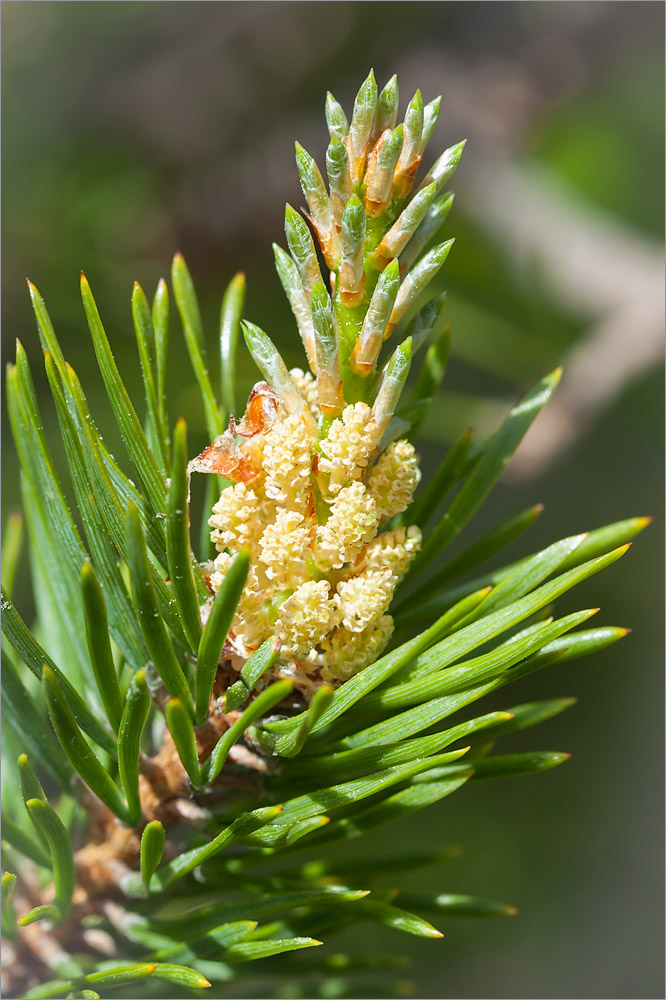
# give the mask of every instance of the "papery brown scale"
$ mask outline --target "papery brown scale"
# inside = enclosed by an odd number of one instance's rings
[[[279,403],[278,398],[267,382],[263,381],[256,384],[251,391],[243,418],[237,426],[232,416],[229,429],[234,433],[245,438],[250,438],[260,433],[264,433],[270,429],[277,419],[278,415]]]
[[[306,517],[311,518],[316,517],[316,509],[314,493],[311,488],[308,492],[307,500]],[[316,474],[316,472],[313,464],[313,474]]]
[[[249,482],[257,477],[260,473],[260,468],[252,457],[243,452],[235,440],[232,432],[228,430],[217,438],[189,463],[189,472],[195,471],[206,474],[218,474],[234,482]]]

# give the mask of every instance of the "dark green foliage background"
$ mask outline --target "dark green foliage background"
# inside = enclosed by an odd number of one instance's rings
[[[18,335],[31,358],[45,412],[50,413],[24,278],[27,273],[45,297],[67,356],[75,365],[112,447],[116,442],[99,386],[79,298],[78,271],[85,268],[130,391],[140,386],[130,316],[131,282],[138,278],[148,293],[181,249],[198,285],[212,339],[223,286],[239,267],[248,272],[247,316],[267,329],[292,363],[297,363],[297,338],[272,265],[271,240],[281,239],[283,200],[301,204],[291,145],[297,136],[320,158],[326,141],[322,110],[327,87],[347,103],[372,64],[381,82],[395,70],[419,84],[419,61],[485,77],[508,65],[536,102],[525,126],[511,133],[509,157],[550,167],[588,201],[657,243],[663,236],[663,8],[659,3],[577,3],[54,3],[12,2],[3,4],[3,351],[9,361]],[[545,501],[547,510],[514,558],[552,539],[635,514],[655,514],[657,519],[624,562],[576,592],[575,607],[601,604],[600,622],[631,626],[634,635],[600,656],[537,674],[509,695],[511,702],[575,694],[580,703],[539,732],[539,748],[573,751],[569,765],[525,782],[471,784],[462,794],[381,834],[382,851],[417,841],[424,847],[463,844],[464,854],[421,879],[422,888],[475,893],[516,903],[522,913],[511,921],[438,922],[447,937],[440,943],[402,937],[397,947],[413,956],[418,997],[655,997],[663,990],[662,586],[662,378],[655,368],[627,389],[544,475],[502,483],[474,523],[475,535],[531,503]],[[434,417],[425,425],[422,449],[425,473],[455,433],[471,422],[489,429],[480,395],[507,402],[559,361],[569,345],[587,332],[587,319],[547,293],[539,277],[508,265],[502,251],[466,213],[464,175],[478,153],[471,141],[453,185],[459,195],[446,231],[458,239],[444,271],[457,347]],[[189,376],[186,384],[171,384],[172,417],[186,416],[195,446],[205,444],[202,412]],[[3,426],[3,511],[18,501],[16,465],[6,420]],[[362,943],[372,950],[396,947],[390,931],[369,925]],[[446,93],[433,151],[461,138],[447,123]],[[188,371],[182,338],[172,336],[173,372]],[[16,604],[29,617],[27,571],[17,587]],[[255,378],[248,356],[243,355],[243,393]],[[369,850],[356,842],[338,850]],[[48,439],[58,438],[53,415]]]

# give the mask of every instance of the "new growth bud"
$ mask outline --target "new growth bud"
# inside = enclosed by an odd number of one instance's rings
[[[282,358],[270,339],[261,328],[250,322],[243,322],[242,327],[246,344],[253,358],[269,384],[276,394],[280,398],[288,412],[306,419],[308,424],[312,424],[312,419],[303,399],[292,380]]]
[[[310,305],[300,276],[296,265],[289,255],[277,245],[273,245],[276,269],[281,283],[290,305],[297,324],[299,334],[303,343],[311,370],[316,375],[316,358],[314,334],[314,330]]]
[[[422,222],[436,195],[436,184],[433,183],[415,195],[403,211],[395,223],[381,241],[375,252],[375,259],[379,262],[382,258],[390,260],[400,255],[407,244]]]
[[[379,94],[370,143],[370,148],[374,145],[381,134],[388,129],[393,130],[396,124],[399,104],[399,93],[397,76],[393,75]]]
[[[373,407],[373,419],[383,434],[386,429],[395,410],[410,369],[412,353],[412,340],[408,338],[397,347],[388,364],[380,385]]]
[[[343,109],[331,92],[327,92],[325,107],[325,116],[327,125],[331,139],[343,139],[347,136],[349,129],[348,121]]]
[[[454,240],[450,240],[434,247],[406,276],[400,287],[386,333],[389,335],[407,310],[416,300],[442,266],[447,257]]]
[[[343,210],[352,194],[352,186],[347,149],[345,142],[338,138],[333,138],[328,147],[326,157],[326,163],[332,208],[335,221],[338,231],[341,227]]]
[[[364,172],[377,101],[377,87],[372,69],[360,88],[355,101],[350,129],[347,141],[350,163],[353,187],[360,185]]]
[[[366,187],[364,201],[366,211],[371,218],[375,218],[382,214],[390,203],[396,167],[403,146],[403,126],[399,125],[392,132],[386,131],[381,135],[371,153],[366,174]]]
[[[343,213],[341,238],[342,254],[339,276],[340,280],[339,290],[342,301],[348,307],[356,306],[362,298],[365,286],[365,276],[363,266],[363,262],[366,231],[366,215],[362,204],[357,196],[353,195],[347,204]]]
[[[406,269],[412,266],[428,243],[439,231],[446,220],[454,200],[454,194],[451,192],[434,200],[428,210],[425,217],[401,255],[401,267]],[[424,191],[429,189],[425,187]]]
[[[336,269],[339,262],[339,238],[335,227],[331,202],[319,169],[314,160],[300,144],[296,142],[296,160],[302,189],[308,205],[311,221],[315,230],[327,264],[332,269]]]
[[[434,182],[436,183],[438,193],[455,171],[462,155],[467,140],[464,140],[449,148],[437,159],[420,185],[420,189]]]
[[[351,360],[355,371],[360,375],[367,376],[372,372],[379,356],[387,326],[395,301],[400,283],[398,261],[392,261],[385,269],[379,278],[368,309],[361,332],[353,351]]]
[[[311,302],[313,323],[315,332],[316,349],[317,390],[322,413],[327,417],[334,416],[341,412],[344,402],[340,369],[339,351],[335,319],[329,295],[323,283],[313,285]]]
[[[428,340],[438,335],[444,324],[444,308],[446,301],[446,293],[442,293],[425,304],[415,315],[407,327],[405,336],[412,338],[412,356]]]
[[[407,107],[404,123],[404,143],[396,170],[393,192],[395,199],[400,200],[405,198],[413,185],[417,170],[421,160],[421,144],[424,118],[422,96],[418,89]]]
[[[285,210],[285,233],[290,250],[299,272],[305,290],[309,293],[314,283],[322,280],[320,269],[313,240],[307,224],[300,214],[287,204]]]
[[[439,96],[424,106],[423,113],[423,126],[420,147],[421,158],[425,150],[437,123],[441,102],[441,96]]]

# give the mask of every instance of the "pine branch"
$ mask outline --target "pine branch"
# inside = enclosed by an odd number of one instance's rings
[[[445,374],[450,340],[445,298],[431,288],[454,243],[440,236],[454,196],[444,189],[460,161],[464,142],[447,149],[418,182],[419,168],[440,108],[416,91],[399,126],[396,78],[379,92],[371,72],[357,95],[350,121],[330,93],[326,99],[328,187],[314,159],[297,143],[296,161],[308,212],[285,211],[287,251],[275,246],[276,269],[295,319],[310,371],[289,370],[266,332],[244,320],[244,275],[233,277],[223,297],[219,329],[207,344],[193,282],[181,255],[173,260],[172,287],[211,442],[199,457],[188,454],[186,426],[166,405],[170,296],[162,279],[151,304],[135,283],[132,308],[146,412],[130,398],[85,277],[81,284],[83,305],[106,394],[136,478],[106,448],[76,373],[68,364],[37,288],[29,285],[68,473],[49,449],[26,352],[20,344],[7,374],[7,405],[19,460],[36,616],[29,627],[12,600],[22,538],[22,516],[11,514],[3,548],[3,693],[6,796],[3,841],[11,868],[2,879],[2,930],[13,951],[6,995],[95,997],[121,990],[178,997],[211,985],[234,996],[258,979],[288,977],[290,995],[365,996],[362,975],[399,967],[394,956],[296,955],[365,920],[431,939],[442,935],[423,915],[506,916],[516,912],[509,904],[443,891],[389,893],[376,883],[384,875],[446,860],[416,852],[384,861],[374,852],[378,827],[426,808],[473,781],[538,773],[566,761],[560,751],[492,752],[496,741],[555,717],[573,702],[559,698],[487,712],[476,702],[539,669],[599,650],[628,634],[617,626],[583,627],[596,608],[546,618],[556,600],[622,557],[649,520],[638,517],[564,539],[471,580],[468,574],[521,537],[543,508],[520,511],[448,558],[447,547],[470,523],[559,382],[559,369],[544,378],[512,409],[495,435],[475,445],[465,433],[414,499],[421,473],[412,440]],[[235,366],[241,330],[262,375],[239,420]],[[189,478],[198,472],[211,476],[202,525],[190,525]],[[367,863],[332,858],[327,844],[366,836]],[[111,943],[112,957],[100,957],[84,932],[90,921]],[[215,558],[200,563],[194,552],[211,537]],[[219,353],[219,377],[207,368],[214,349]],[[313,862],[300,858],[305,846],[320,852]],[[381,995],[403,989],[394,976]],[[420,368],[407,394],[412,365]]]

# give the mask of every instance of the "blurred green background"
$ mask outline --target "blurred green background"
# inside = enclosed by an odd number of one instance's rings
[[[31,357],[50,441],[58,438],[24,281],[27,274],[45,296],[67,357],[78,371],[109,444],[122,453],[99,382],[78,295],[78,272],[86,269],[124,377],[138,392],[139,380],[130,315],[131,286],[136,278],[150,295],[177,249],[185,254],[199,290],[213,350],[221,291],[236,269],[248,273],[247,317],[267,328],[292,364],[299,363],[297,338],[272,265],[271,241],[281,241],[283,202],[302,203],[292,153],[296,137],[322,162],[326,141],[322,99],[328,87],[347,108],[371,64],[380,83],[398,71],[403,107],[416,87],[445,99],[431,150],[469,138],[454,185],[458,197],[446,229],[458,239],[441,278],[454,328],[453,362],[419,441],[426,475],[454,435],[469,424],[486,434],[520,392],[560,361],[565,365],[564,385],[462,542],[537,500],[547,509],[512,559],[562,536],[635,514],[655,514],[655,522],[621,563],[576,591],[561,611],[601,604],[601,622],[630,626],[634,634],[599,657],[533,676],[503,697],[497,708],[552,695],[576,695],[578,706],[513,745],[574,752],[569,764],[544,776],[473,786],[382,835],[380,849],[461,844],[465,851],[435,872],[411,877],[411,885],[500,898],[519,906],[520,916],[502,921],[438,921],[446,938],[433,943],[369,926],[363,947],[410,953],[417,997],[663,997],[663,730],[662,565],[664,8],[653,2],[334,3],[178,2],[4,2],[3,7],[3,351],[7,362],[19,336]],[[205,444],[202,413],[176,322],[172,338],[171,414],[188,418],[194,447]],[[19,501],[16,461],[6,419],[3,424],[3,510]],[[31,614],[27,565],[15,595],[20,610]],[[242,357],[243,392],[256,379],[250,361]]]

